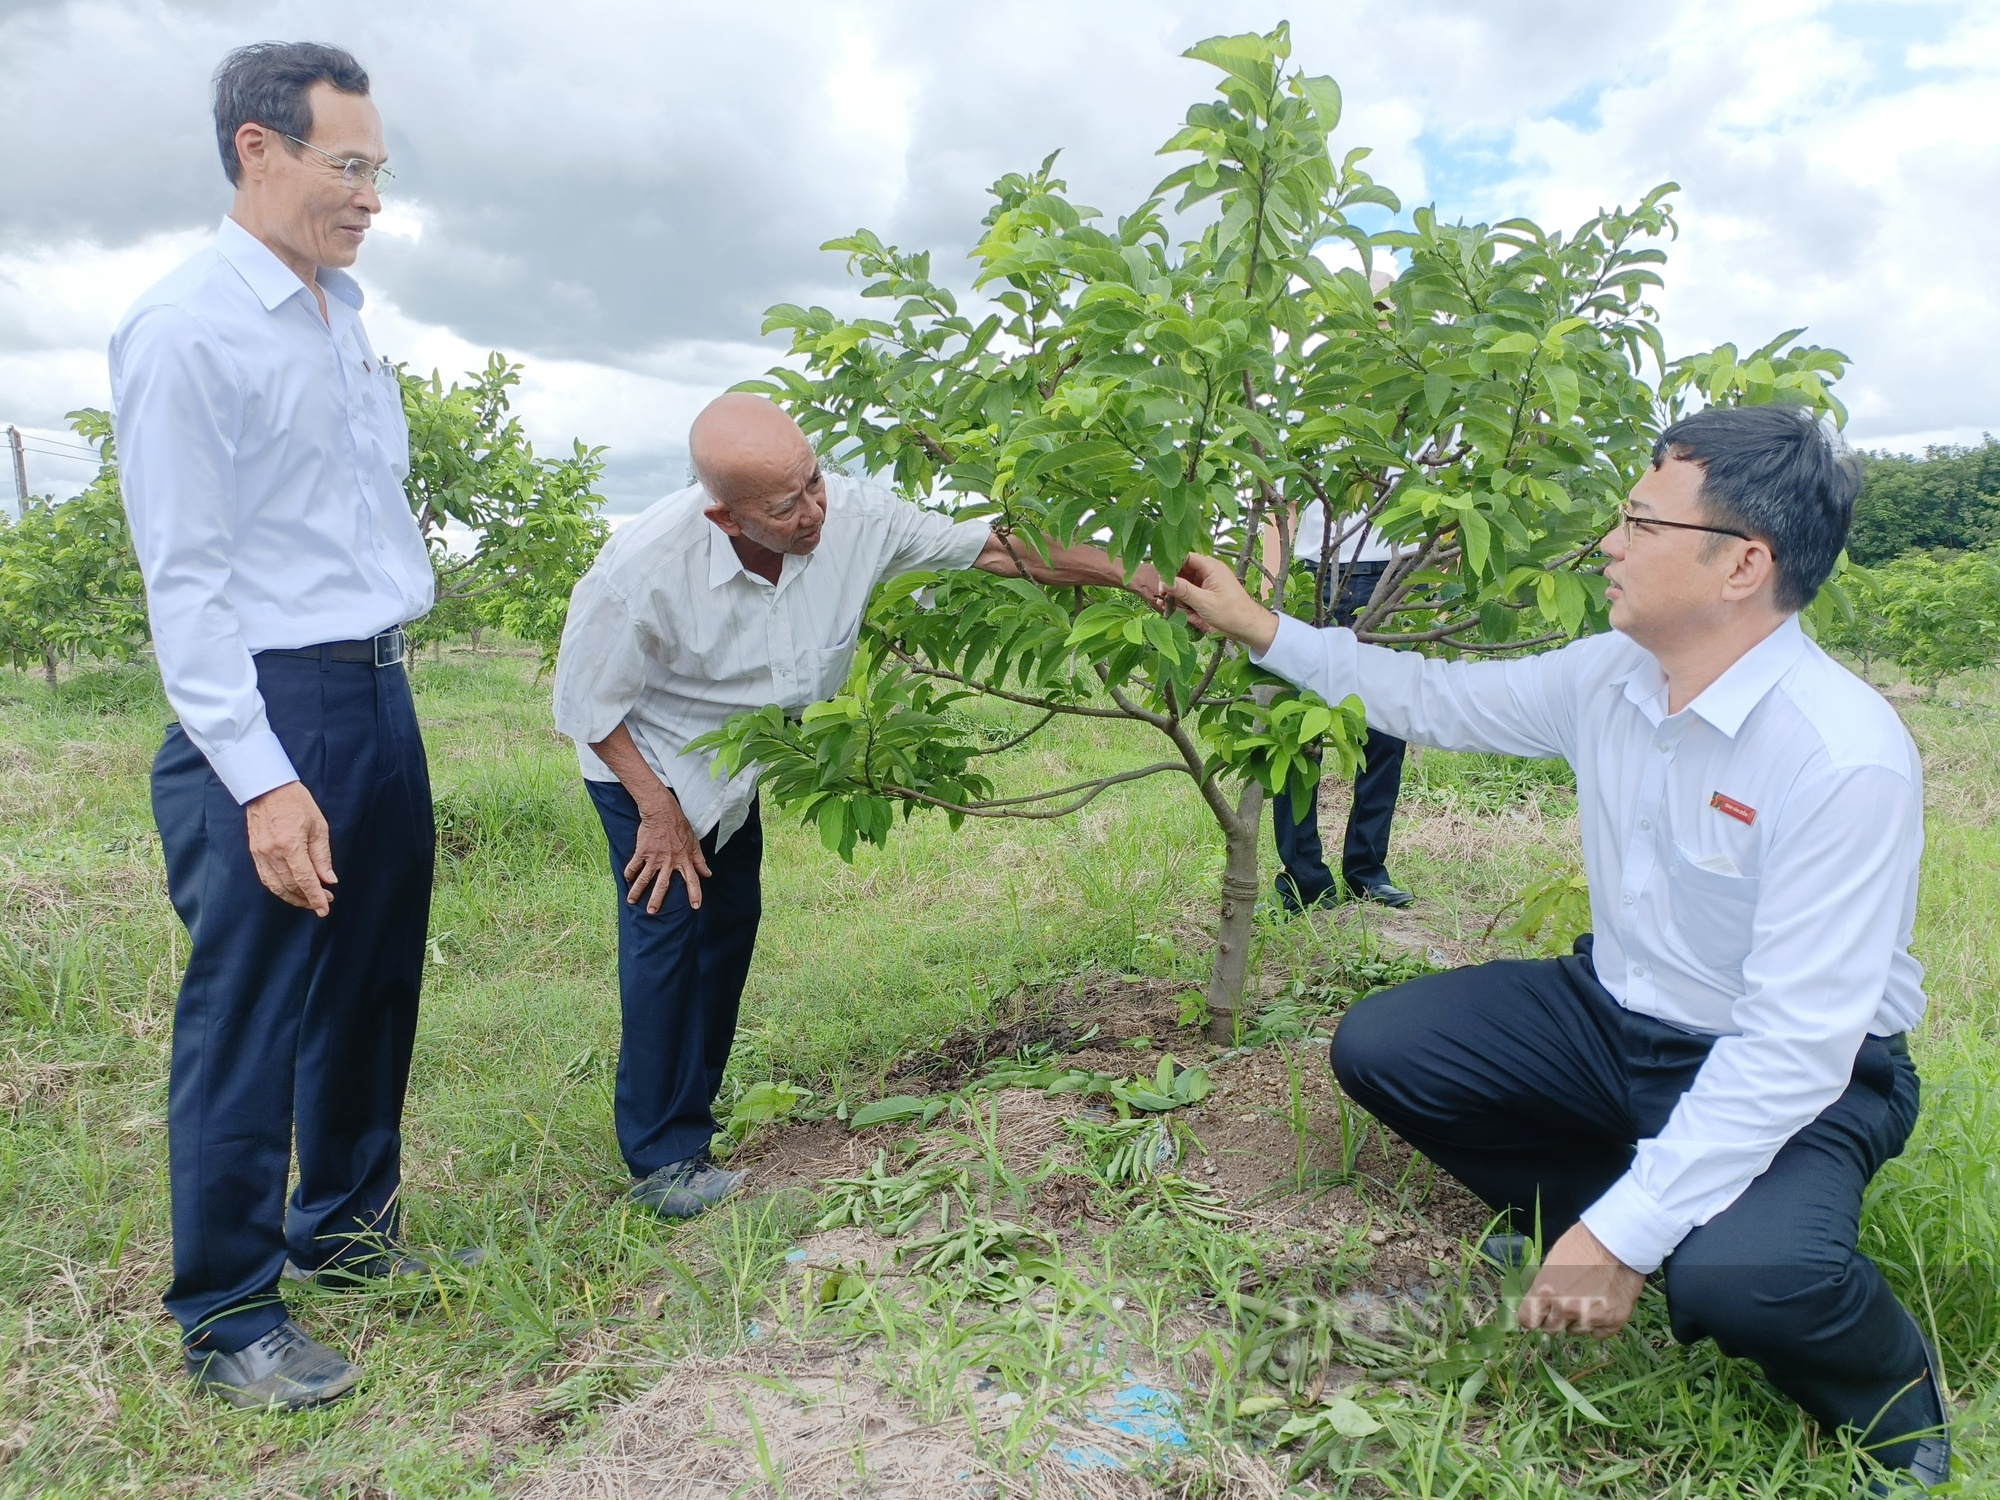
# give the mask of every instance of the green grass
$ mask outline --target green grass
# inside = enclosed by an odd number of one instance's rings
[[[601,834],[527,657],[458,653],[415,670],[444,836],[425,996],[406,1123],[407,1234],[419,1246],[490,1245],[490,1263],[422,1303],[376,1294],[309,1294],[296,1305],[309,1330],[362,1359],[370,1379],[354,1399],[302,1416],[239,1415],[188,1394],[160,1298],[169,1255],[164,1116],[171,1003],[187,944],[166,902],[145,777],[167,711],[141,668],[79,674],[51,694],[34,678],[0,676],[0,1317],[0,1495],[279,1493],[410,1497],[500,1493],[519,1472],[486,1416],[508,1392],[532,1389],[545,1431],[576,1433],[674,1357],[738,1345],[747,1320],[870,1341],[920,1408],[973,1361],[1043,1399],[1082,1379],[1077,1361],[1122,1287],[1121,1327],[1190,1389],[1196,1445],[1267,1441],[1282,1416],[1237,1419],[1234,1400],[1260,1383],[1254,1320],[1237,1309],[1231,1334],[1175,1332],[1175,1310],[1227,1307],[1241,1289],[1305,1300],[1331,1290],[1366,1254],[1307,1264],[1268,1236],[1133,1221],[1064,1273],[1077,1290],[1061,1307],[996,1306],[943,1282],[913,1306],[877,1296],[813,1310],[776,1300],[783,1253],[817,1211],[791,1200],[745,1206],[677,1231],[628,1217],[609,1112],[617,1036],[614,916]],[[1175,779],[1127,788],[1063,823],[946,826],[920,817],[847,867],[781,814],[767,816],[765,917],[729,1089],[771,1076],[796,1080],[830,1100],[871,1098],[899,1053],[992,1017],[1018,989],[1096,967],[1196,980],[1220,862],[1204,809]],[[1369,1400],[1385,1431],[1327,1446],[1313,1483],[1352,1494],[1784,1496],[1844,1493],[1847,1460],[1742,1365],[1668,1341],[1659,1298],[1649,1295],[1637,1327],[1579,1387],[1614,1428],[1584,1418],[1547,1375],[1596,1363],[1592,1348],[1509,1342],[1487,1361],[1479,1393],[1383,1377]],[[2000,935],[2000,687],[1981,679],[1904,706],[1930,765],[1932,818],[1917,949],[1929,968],[1934,1008],[1917,1046],[1927,1094],[1917,1139],[1870,1193],[1867,1244],[1941,1337],[1952,1379],[1974,1408],[1960,1423],[1961,1473],[1978,1476],[1991,1460],[2000,1324],[1992,1267],[2000,1241],[2000,1011],[1992,987]],[[1411,772],[1410,813],[1561,828],[1574,803],[1561,769],[1431,752]],[[1469,936],[1549,853],[1519,837],[1458,864],[1428,843],[1407,864],[1444,919]],[[1126,757],[1134,730],[1081,721],[999,761],[1011,784],[1076,778]],[[1264,963],[1278,977],[1358,960],[1327,929],[1291,924],[1266,930]],[[1408,1333],[1401,1358],[1432,1359],[1479,1314],[1470,1302],[1454,1322]]]

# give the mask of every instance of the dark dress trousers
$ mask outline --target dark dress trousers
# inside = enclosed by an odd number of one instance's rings
[[[1592,967],[1588,934],[1572,954],[1555,960],[1498,962],[1428,976],[1368,997],[1353,1005],[1337,1029],[1330,1054],[1335,1073],[1350,1096],[1525,1232],[1551,1244],[1628,1169],[1638,1141],[1658,1134],[1702,1066],[1714,1039],[1623,1008],[1603,987]],[[1774,1385],[1830,1429],[1851,1425],[1891,1467],[1907,1463],[1912,1439],[1940,1421],[1927,1386],[1921,1335],[1872,1261],[1856,1249],[1863,1189],[1903,1147],[1918,1114],[1919,1080],[1901,1037],[1865,1039],[1845,1092],[1791,1139],[1731,1205],[1683,1238],[1662,1267],[1672,1331],[1683,1344],[1712,1337],[1726,1354],[1757,1362]]]
[[[630,888],[624,873],[634,854],[641,818],[636,804],[620,782],[585,781],[605,831],[618,900],[620,989],[623,1027],[614,1098],[614,1118],[621,1152],[634,1179],[705,1154],[717,1127],[711,1106],[724,1078],[760,919],[762,838],[759,805],[753,800],[745,821],[718,851],[713,830],[700,841],[711,874],[701,880],[702,905],[690,907],[685,880],[677,873],[657,913],[626,900]]]
[[[254,659],[269,723],[327,820],[336,884],[328,918],[288,905],[261,885],[248,848],[245,813],[177,724],[170,726],[154,764],[151,789],[172,902],[190,933],[191,951],[176,1009],[168,1099],[175,1274],[165,1302],[192,1345],[234,1352],[272,1330],[288,1316],[277,1289],[285,1258],[307,1269],[366,1260],[396,1235],[401,1117],[414,1037],[433,871],[434,827],[427,767],[404,667],[262,653]],[[299,1174],[287,1213],[285,1183],[295,1147]]]
[[[1361,764],[1356,774],[1343,851],[1343,876],[1350,887],[1388,880],[1386,861],[1405,754],[1405,741],[1371,728],[1363,744]],[[1318,782],[1308,789],[1292,788],[1272,798],[1273,832],[1283,871],[1279,884],[1291,903],[1309,907],[1331,893],[1335,882],[1326,864],[1318,823]],[[1379,562],[1350,565],[1331,613],[1336,624],[1349,626],[1368,602],[1385,566]],[[1330,570],[1326,586],[1331,593],[1340,574]]]

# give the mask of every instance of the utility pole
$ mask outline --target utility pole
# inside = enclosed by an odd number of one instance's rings
[[[28,491],[22,435],[17,426],[10,424],[7,429],[12,453],[13,469],[17,498],[16,519],[24,517]]]

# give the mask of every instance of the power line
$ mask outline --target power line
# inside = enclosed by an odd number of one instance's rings
[[[20,428],[25,440],[39,442],[58,447],[69,448],[92,453],[97,451],[94,445],[75,442],[65,438],[46,436],[41,433],[28,428]]]
[[[22,445],[22,451],[48,457],[78,462],[102,463],[101,456],[94,454],[71,453],[33,446],[33,439],[25,439]]]

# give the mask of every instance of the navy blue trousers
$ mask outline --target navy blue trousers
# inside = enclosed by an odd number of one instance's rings
[[[1361,765],[1356,775],[1343,849],[1342,875],[1350,887],[1387,880],[1386,860],[1405,756],[1405,741],[1371,728],[1364,743]],[[1271,799],[1273,832],[1282,871],[1278,886],[1288,905],[1310,906],[1333,891],[1334,881],[1326,863],[1318,826],[1318,782],[1309,789],[1290,788]],[[1383,570],[1383,564],[1354,564],[1339,585],[1339,598],[1330,600],[1336,624],[1349,625],[1370,599]],[[1326,590],[1332,595],[1337,577],[1329,571]]]
[[[622,1034],[614,1097],[615,1124],[621,1152],[634,1179],[643,1178],[662,1167],[704,1155],[718,1127],[712,1109],[728,1061],[761,913],[762,830],[755,801],[743,826],[717,851],[713,830],[700,844],[712,874],[701,881],[702,905],[690,908],[684,879],[676,874],[657,914],[626,900],[630,887],[623,874],[635,851],[640,819],[636,804],[621,783],[586,781],[605,830],[618,902]]]
[[[1658,1134],[1706,1059],[1712,1040],[1622,1008],[1594,976],[1586,935],[1575,954],[1552,960],[1499,962],[1424,977],[1356,1002],[1340,1023],[1331,1050],[1332,1066],[1348,1094],[1524,1231],[1552,1242],[1627,1169],[1638,1141]],[[1683,1344],[1712,1337],[1725,1353],[1757,1362],[1771,1382],[1829,1428],[1847,1425],[1881,1443],[1933,1427],[1941,1418],[1927,1385],[1921,1336],[1873,1262],[1856,1250],[1862,1192],[1878,1169],[1901,1151],[1918,1115],[1920,1081],[1906,1052],[1872,1036],[1861,1045],[1846,1092],[1788,1142],[1732,1205],[1686,1237],[1663,1266],[1672,1331]],[[1876,1450],[1892,1466],[1907,1460],[1907,1443]]]
[[[269,722],[328,821],[336,886],[328,918],[289,905],[263,888],[248,851],[245,814],[177,724],[170,726],[153,767],[152,796],[172,902],[190,934],[191,952],[176,1005],[169,1096],[174,1277],[164,1301],[191,1344],[233,1353],[278,1325],[288,1315],[276,1288],[285,1256],[306,1269],[363,1260],[396,1235],[401,1117],[415,1030],[433,870],[434,828],[427,767],[405,670],[264,655],[255,661]],[[286,1182],[295,1148],[300,1176],[286,1213]]]
[[[1387,880],[1386,862],[1407,742],[1380,731],[1370,730],[1364,743],[1362,763],[1356,775],[1343,848],[1342,875],[1350,887]],[[1272,824],[1277,851],[1283,870],[1281,885],[1289,883],[1288,895],[1301,906],[1313,905],[1332,891],[1335,882],[1327,866],[1318,825],[1318,782],[1309,789],[1290,788],[1272,799]]]

